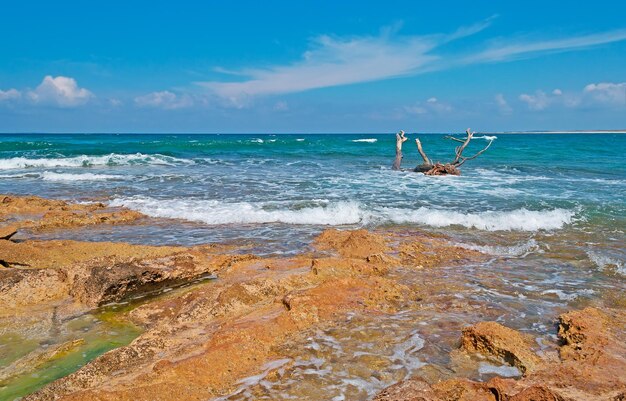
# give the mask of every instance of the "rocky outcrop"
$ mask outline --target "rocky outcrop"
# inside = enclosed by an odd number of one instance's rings
[[[574,311],[564,314],[559,317],[559,327],[558,336],[562,340],[563,344],[560,350],[560,355],[562,359],[566,360],[570,359],[583,361],[591,358],[595,360],[601,357],[610,340],[607,328],[609,318],[602,312],[594,308],[588,308],[578,311]]]
[[[147,330],[128,346],[108,352],[67,377],[60,379],[27,398],[31,400],[66,400],[97,399],[101,400],[208,399],[232,392],[241,378],[257,374],[265,363],[284,358],[281,350],[289,344],[297,342],[310,330],[341,322],[348,312],[376,313],[397,311],[416,301],[415,289],[399,283],[390,274],[399,263],[398,248],[387,245],[391,238],[395,244],[416,241],[416,237],[402,238],[369,233],[363,230],[345,232],[330,230],[321,234],[315,244],[323,253],[283,258],[261,258],[248,255],[204,254],[218,279],[175,296],[161,298],[138,307],[129,313],[129,318]],[[103,302],[117,298],[117,291],[135,293],[145,271],[156,269],[165,276],[173,265],[181,278],[186,272],[181,258],[194,250],[185,250],[173,256],[162,256],[151,259],[149,268],[138,262],[107,263],[106,258],[80,262],[82,276],[73,279],[73,284],[87,295],[71,290],[76,299],[99,300]],[[466,253],[440,239],[430,238],[423,244],[432,252],[442,251],[450,255],[450,261],[473,257],[476,253]],[[414,253],[406,258],[428,258],[414,249]],[[190,272],[197,271],[188,259]]]
[[[626,344],[626,313],[616,310],[588,308],[559,315],[558,335],[562,342],[560,349],[560,360],[540,359],[530,351],[526,337],[510,329],[493,322],[480,323],[464,330],[462,337],[462,348],[468,351],[497,356],[526,368],[524,377],[518,380],[495,377],[487,382],[476,382],[465,379],[451,379],[436,383],[429,383],[418,377],[397,384],[383,391],[373,399],[377,401],[440,400],[488,400],[535,401],[606,400],[618,400],[626,394]]]
[[[331,250],[336,252],[343,257],[354,258],[365,258],[371,255],[383,253],[389,250],[384,237],[377,234],[371,233],[364,229],[352,231],[346,231],[331,229],[325,231],[316,239],[315,243],[319,250]]]
[[[0,226],[0,240],[9,240],[12,236],[16,234],[19,228],[19,224],[12,224],[4,226]]]
[[[10,225],[0,228],[0,239],[10,239],[5,234],[10,234],[11,229],[16,231],[21,228],[35,231],[59,228],[68,228],[101,224],[124,224],[133,222],[144,217],[141,213],[121,208],[112,209],[101,203],[93,203],[85,204],[71,203],[60,200],[51,200],[33,196],[16,196],[0,195],[0,220],[11,221]]]
[[[492,356],[501,359],[507,363],[520,369],[521,373],[527,373],[535,370],[540,362],[540,360],[530,347],[531,342],[525,337],[518,332],[494,322],[481,322],[473,326],[465,328],[462,333],[461,340],[461,348],[469,352],[477,352],[487,356]]]

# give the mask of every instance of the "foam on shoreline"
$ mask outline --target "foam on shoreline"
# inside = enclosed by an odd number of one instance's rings
[[[531,231],[559,229],[573,221],[574,211],[563,209],[532,211],[523,208],[511,211],[496,212],[492,211],[469,213],[423,207],[416,209],[387,208],[369,209],[357,202],[351,201],[329,202],[325,201],[319,202],[314,206],[302,207],[277,206],[261,202],[239,202],[229,203],[216,200],[182,199],[158,199],[146,197],[117,198],[109,204],[113,206],[122,206],[139,211],[149,216],[156,217],[181,219],[203,223],[209,225],[281,223],[300,225],[348,225],[409,224],[418,224],[435,227],[460,226],[488,231]]]
[[[165,165],[188,164],[195,163],[192,161],[159,154],[144,154],[140,153],[132,154],[112,154],[99,156],[87,155],[82,155],[73,157],[49,158],[33,158],[17,157],[6,159],[0,159],[0,170],[23,169],[27,168],[78,167],[86,167],[102,165],[107,165],[111,166],[120,165],[131,165],[135,164],[148,165]]]

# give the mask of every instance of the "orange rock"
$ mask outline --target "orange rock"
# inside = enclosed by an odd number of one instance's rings
[[[386,252],[388,249],[385,238],[377,234],[371,233],[364,229],[349,231],[344,231],[333,229],[329,229],[321,233],[316,240],[315,243],[318,249],[335,251],[339,254],[344,257],[361,258],[365,258],[371,255]]]
[[[601,354],[603,349],[608,343],[607,316],[595,308],[585,308],[585,309],[570,312],[559,316],[559,329],[558,334],[564,343],[560,350],[561,359],[567,359],[582,360],[595,357],[596,358]]]
[[[473,326],[464,329],[462,333],[461,344],[461,348],[469,352],[478,352],[483,354],[497,357],[502,359],[508,363],[519,368],[523,373],[527,373],[535,369],[540,362],[540,360],[530,347],[530,342],[518,332],[494,322],[481,322]]]

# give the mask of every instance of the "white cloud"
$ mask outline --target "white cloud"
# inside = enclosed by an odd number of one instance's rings
[[[207,88],[233,105],[242,107],[254,96],[295,93],[314,89],[374,81],[417,74],[436,69],[434,65],[440,57],[430,53],[441,45],[476,33],[486,28],[490,24],[491,18],[480,23],[465,28],[461,28],[449,35],[407,36],[397,35],[394,29],[385,29],[377,36],[334,37],[327,35],[318,36],[312,40],[310,49],[304,52],[300,60],[289,64],[272,66],[265,68],[250,68],[236,71],[219,68],[220,72],[226,72],[231,75],[248,77],[247,80],[235,82],[197,82],[197,84]]]
[[[276,111],[285,111],[289,110],[289,106],[287,102],[283,101],[279,101],[277,102],[276,102],[273,108]]]
[[[407,114],[415,115],[438,114],[445,114],[453,111],[452,106],[446,103],[439,101],[436,97],[432,97],[423,102],[419,102],[413,105],[403,107],[403,111]]]
[[[607,82],[603,83],[591,83],[584,88],[583,93],[595,101],[601,103],[620,106],[621,105],[626,105],[626,82],[622,83],[610,83]]]
[[[15,89],[9,89],[5,91],[1,90],[0,91],[0,102],[3,101],[7,101],[17,99],[21,97],[21,92]]]
[[[501,114],[507,115],[512,113],[513,110],[506,100],[503,94],[496,94],[494,98],[499,110]]]
[[[270,67],[266,69],[252,69],[241,72],[251,79],[239,82],[205,82],[200,84],[236,105],[243,105],[252,97],[260,95],[272,95],[299,92],[319,88],[373,81],[406,75],[426,68],[428,64],[436,60],[436,56],[426,54],[439,44],[434,38],[408,37],[392,39],[388,36],[371,37],[335,38],[328,36],[321,36],[314,40],[314,48],[304,53],[301,61],[288,65]]]
[[[440,55],[435,52],[444,44],[479,32],[488,27],[493,17],[478,24],[465,28],[461,28],[449,35],[437,34],[425,36],[404,36],[388,29],[376,36],[338,37],[323,35],[313,39],[310,47],[297,62],[263,68],[245,68],[238,70],[217,68],[221,71],[241,80],[226,82],[218,81],[196,82],[236,107],[245,107],[253,97],[301,92],[314,89],[368,82],[412,75],[470,64],[503,61],[553,52],[561,52],[587,48],[607,43],[626,40],[626,30],[615,31],[550,40],[539,38],[533,41],[514,41],[510,39],[493,42],[485,49],[469,55],[455,54]]]
[[[49,104],[56,105],[62,107],[72,107],[84,104],[90,100],[94,95],[89,90],[79,87],[75,79],[68,77],[59,76],[55,77],[48,75],[43,80],[39,86],[34,90],[28,92],[28,96],[34,103]]]
[[[465,58],[462,62],[465,64],[471,64],[487,62],[505,61],[509,60],[535,56],[540,54],[562,52],[588,48],[604,44],[626,40],[626,29],[618,30],[588,35],[576,36],[567,38],[547,40],[538,39],[533,41],[513,41],[510,39],[502,39],[494,43],[487,49]]]
[[[626,105],[626,83],[606,83],[592,83],[585,86],[582,91],[565,92],[559,89],[555,89],[549,94],[539,90],[532,94],[523,94],[519,96],[520,100],[528,105],[530,110],[539,111],[552,107],[580,108],[581,107],[621,107]]]
[[[546,93],[540,90],[537,90],[534,95],[525,94],[521,94],[519,97],[520,100],[528,105],[529,109],[537,111],[543,110],[547,108],[551,102],[551,100]]]
[[[139,107],[143,107],[160,108],[170,110],[185,108],[193,105],[193,101],[191,97],[185,94],[181,95],[177,95],[168,91],[160,91],[158,92],[153,92],[143,96],[136,97],[134,100]]]

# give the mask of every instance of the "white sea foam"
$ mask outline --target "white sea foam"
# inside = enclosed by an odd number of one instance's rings
[[[113,199],[111,206],[124,206],[154,217],[171,218],[200,222],[210,225],[276,223],[315,225],[378,224],[392,223],[403,224],[409,223],[439,227],[452,226],[456,225],[490,231],[506,230],[530,231],[558,229],[572,221],[575,212],[562,209],[535,211],[520,209],[508,212],[490,212],[466,213],[423,207],[414,210],[391,208],[368,209],[359,203],[352,201],[331,202],[317,201],[317,205],[303,208],[291,207],[287,205],[277,208],[275,204],[259,202],[239,202],[231,203],[215,200],[169,199],[160,200],[147,197]],[[494,249],[493,252],[523,252],[510,249],[500,250]],[[528,244],[529,249],[534,244]]]
[[[421,207],[414,210],[390,208],[385,208],[382,213],[389,221],[400,224],[413,223],[423,224],[435,227],[442,227],[459,225],[469,228],[475,228],[490,231],[531,231],[559,229],[572,222],[575,212],[567,209],[558,209],[533,211],[523,208],[511,211],[489,211],[473,213],[463,213],[456,211]]]
[[[586,253],[591,261],[599,268],[605,270],[610,270],[612,269],[619,274],[626,276],[626,268],[625,261],[605,255],[599,253],[594,251],[587,251]]]
[[[377,142],[377,139],[375,138],[365,138],[363,139],[356,139],[351,141],[354,142],[358,142],[373,143]]]
[[[63,167],[84,167],[100,165],[127,165],[140,164],[163,165],[190,164],[195,163],[192,161],[159,154],[148,155],[139,153],[133,154],[113,154],[98,156],[85,155],[63,158],[31,158],[17,157],[6,159],[0,159],[0,170],[18,169],[44,167],[44,168]]]
[[[541,292],[542,295],[554,295],[561,300],[568,301],[574,300],[580,296],[587,295],[592,295],[596,292],[591,289],[581,289],[573,293],[567,293],[562,290],[558,289],[549,289]]]
[[[522,375],[519,369],[513,366],[504,365],[500,366],[493,365],[485,362],[480,362],[478,371],[481,375],[486,374],[495,374],[504,377],[517,377]]]
[[[297,138],[296,140],[297,142],[301,142],[305,141],[305,138]]]
[[[475,139],[484,139],[490,141],[496,140],[497,138],[497,136],[490,136],[485,135],[481,136],[477,136],[472,138]]]
[[[46,171],[41,175],[43,180],[48,181],[62,182],[83,181],[97,181],[116,180],[125,179],[124,176],[104,174],[84,173],[80,174],[62,173],[58,173]]]
[[[264,203],[250,203],[246,202],[226,203],[214,200],[160,200],[149,198],[137,198],[117,199],[111,202],[111,206],[124,206],[136,210],[153,217],[173,218],[199,222],[211,225],[234,224],[273,223],[322,225],[335,225],[356,224],[364,220],[363,212],[358,205],[352,202],[339,202],[326,205],[304,208],[295,210],[289,209],[269,209]]]
[[[485,246],[466,244],[457,244],[463,248],[473,250],[492,255],[501,256],[508,256],[515,257],[524,256],[532,252],[539,250],[539,244],[533,239],[531,239],[526,242],[510,246],[495,246],[483,245]]]

